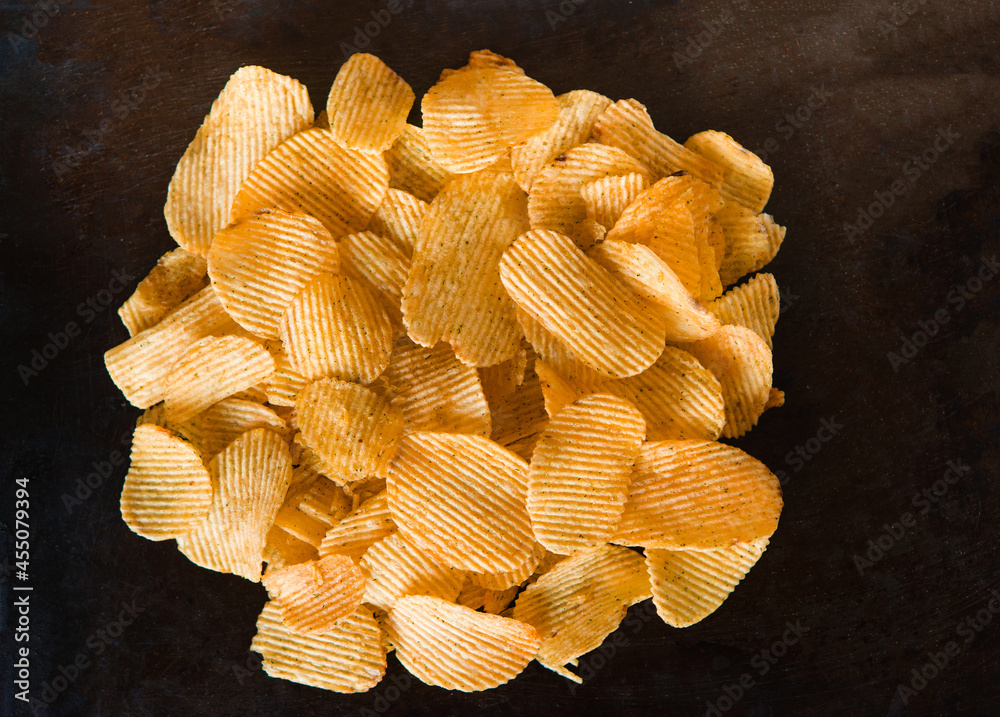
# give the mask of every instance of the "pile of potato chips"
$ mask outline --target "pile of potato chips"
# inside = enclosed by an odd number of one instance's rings
[[[151,540],[172,540],[196,564],[265,584],[269,597],[252,643],[269,675],[340,692],[368,691],[383,677],[391,650],[405,668],[428,684],[464,691],[486,690],[514,679],[532,659],[575,682],[572,666],[617,628],[629,606],[651,597],[658,613],[672,627],[690,626],[715,610],[762,555],[783,508],[779,482],[763,464],[717,439],[741,437],[784,395],[772,387],[771,341],[780,307],[775,279],[764,273],[722,292],[773,259],[785,233],[763,210],[774,182],[770,169],[723,132],[702,131],[680,144],[655,129],[642,104],[581,90],[557,96],[506,58],[482,50],[462,69],[445,71],[422,100],[423,128],[406,124],[415,96],[410,86],[373,55],[357,54],[344,63],[318,118],[301,83],[258,67],[242,67],[228,82],[175,170],[164,214],[178,248],[166,254],[119,311],[132,338],[106,353],[108,372],[130,402],[145,410],[136,428],[120,509],[131,530]]]

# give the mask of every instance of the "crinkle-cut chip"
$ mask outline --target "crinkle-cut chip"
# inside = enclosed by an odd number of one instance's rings
[[[771,216],[766,214],[756,215],[738,205],[727,205],[714,216],[724,232],[726,247],[726,252],[719,272],[722,283],[727,286],[734,283],[746,274],[756,272],[772,260],[780,247],[785,235],[785,228],[776,224]]]
[[[251,387],[267,379],[274,370],[274,361],[264,347],[249,339],[233,336],[210,336],[196,342],[181,356],[169,374],[164,402],[166,417],[173,422],[187,421],[222,399]]]
[[[558,96],[559,111],[555,122],[545,130],[534,135],[514,146],[511,151],[511,163],[518,183],[525,192],[530,191],[534,179],[541,170],[562,153],[589,140],[595,120],[611,103],[610,99],[598,93],[587,90],[576,90]]]
[[[135,291],[117,311],[131,337],[159,322],[167,313],[193,294],[204,288],[207,283],[207,265],[204,258],[178,248],[164,254],[146,277],[140,281]]]
[[[275,524],[268,533],[262,557],[267,565],[265,575],[270,571],[280,569],[290,565],[294,565],[319,558],[315,546],[293,536]]]
[[[454,601],[457,604],[476,610],[484,606],[486,589],[472,581],[468,576],[463,584],[461,591]]]
[[[257,385],[251,386],[230,396],[234,398],[263,404],[267,402],[267,395],[265,389],[267,382],[265,381]]]
[[[636,294],[660,308],[666,321],[666,336],[668,341],[692,341],[710,336],[719,326],[719,320],[695,300],[671,268],[648,247],[643,245],[611,240],[596,245],[587,252],[590,257],[624,283]]]
[[[517,318],[527,339],[537,356],[559,372],[562,377],[588,384],[597,384],[606,380],[608,376],[593,369],[586,363],[580,359],[564,344],[548,331],[528,313],[518,307]]]
[[[780,293],[774,277],[771,273],[759,273],[740,286],[731,289],[723,296],[706,307],[724,324],[743,326],[753,331],[765,341],[770,349],[780,311]]]
[[[695,232],[700,270],[700,289],[699,300],[703,302],[709,302],[721,296],[723,290],[718,269],[716,265],[716,256],[714,248],[709,242],[707,233]]]
[[[467,692],[486,690],[504,684],[517,676],[533,658],[539,647],[539,636],[534,628],[520,621],[484,613],[431,596],[409,596],[398,599],[383,625],[402,665],[420,680],[431,685]]]
[[[329,130],[313,127],[298,133],[281,144],[261,160],[244,182],[233,203],[230,221],[235,222],[266,208],[276,208],[289,212],[301,212],[315,217],[326,227],[334,238],[363,229],[383,199],[388,187],[388,169],[380,155],[346,148],[338,144]]]
[[[644,105],[633,99],[626,99],[612,104],[596,121],[593,132],[593,139],[603,144],[619,148],[641,159],[655,180],[680,171],[686,171],[710,185],[719,186],[723,178],[723,170],[710,160],[686,148],[665,134],[657,131]]]
[[[644,444],[636,461],[628,500],[614,539],[617,544],[677,550],[701,550],[722,548],[770,537],[776,529],[783,503],[778,479],[760,462],[737,448],[716,442],[697,440],[651,442]]]
[[[391,609],[398,598],[408,595],[431,595],[452,602],[459,596],[467,572],[439,564],[396,532],[373,544],[360,559],[360,567],[367,579],[364,602],[386,612]]]
[[[327,100],[327,110],[330,132],[339,143],[350,149],[381,152],[389,148],[404,129],[407,117],[415,100],[415,94],[407,83],[376,56],[365,53],[355,53],[342,65],[335,79]]]
[[[522,348],[514,357],[492,366],[477,369],[480,383],[485,397],[489,405],[494,405],[507,396],[511,395],[524,380],[528,360],[526,348]]]
[[[404,432],[431,431],[473,434],[488,437],[491,431],[490,409],[482,389],[476,369],[459,361],[448,344],[440,343],[432,348],[421,347],[404,337],[397,342],[391,361],[383,376],[393,396],[392,404],[401,410],[404,420]]]
[[[226,312],[212,287],[207,286],[171,312],[159,323],[106,352],[104,358],[109,375],[131,404],[140,408],[148,408],[164,398],[171,369],[196,341],[211,335],[230,332],[238,326]]]
[[[646,176],[638,173],[599,178],[582,186],[580,192],[585,204],[587,216],[610,230],[616,223],[625,210],[649,185]]]
[[[505,250],[528,228],[526,196],[508,173],[487,172],[459,177],[446,187],[431,204],[417,235],[409,276],[403,291],[402,311],[410,337],[421,345],[432,346],[441,341],[449,341],[460,360],[474,366],[489,366],[513,357],[520,348],[521,332],[516,320],[514,304],[501,283],[497,265]]]
[[[143,424],[136,427],[133,436],[130,465],[121,495],[120,506],[123,519],[132,531],[151,540],[165,540],[180,537],[189,532],[207,515],[212,503],[213,489],[211,478],[198,452],[189,444],[166,428],[152,424]]]
[[[291,214],[277,210],[265,210],[223,229],[216,235],[208,255],[208,271],[219,298],[230,315],[245,329],[255,335],[270,339],[278,338],[280,320],[285,309],[310,280],[322,273],[337,273],[340,264],[337,245],[328,231],[318,220],[303,214]]]
[[[275,363],[274,373],[268,378],[264,388],[268,402],[274,406],[287,407],[294,407],[295,395],[310,382],[295,370],[288,355],[280,341],[268,342],[267,347],[270,352]]]
[[[402,410],[391,405],[388,399],[365,387],[332,379],[321,379],[307,386],[296,396],[296,410],[302,439],[322,460],[327,469],[323,474],[335,478],[342,475],[348,480],[356,480],[381,473],[403,428]]]
[[[728,438],[736,438],[743,435],[755,426],[767,403],[772,385],[773,364],[771,352],[762,338],[745,326],[722,326],[712,337],[684,345],[684,349],[694,356],[717,377],[721,385],[725,406],[726,422],[722,435]]]
[[[520,588],[516,585],[503,590],[486,590],[484,594],[484,600],[483,609],[485,613],[497,615],[504,612],[513,601]],[[509,617],[509,615],[504,615],[504,617]]]
[[[382,202],[370,220],[368,230],[394,242],[406,255],[407,259],[411,257],[417,233],[421,222],[429,207],[427,203],[406,191],[390,188]]]
[[[527,369],[522,383],[511,393],[490,404],[492,430],[490,438],[499,445],[515,453],[525,460],[530,460],[535,445],[548,420],[544,404],[544,398],[534,369],[535,357],[532,352],[527,361]]]
[[[320,559],[294,565],[268,572],[261,581],[267,590],[271,602],[276,603],[280,609],[284,626],[290,630],[304,634],[321,634],[331,631],[342,619],[354,614],[361,605],[365,592],[366,578],[358,567],[349,557],[341,555],[330,555]]]
[[[662,178],[641,192],[623,211],[613,226],[609,230],[605,240],[615,240],[648,245],[659,225],[666,224],[661,232],[675,233],[682,232],[690,225],[690,232],[694,231],[694,220],[691,211],[691,203],[695,196],[694,187],[695,179],[686,174],[678,174]]]
[[[427,432],[407,434],[400,440],[398,451],[389,466],[387,489],[392,516],[401,534],[434,559],[456,568],[481,572],[500,572],[517,569],[527,559],[535,543],[525,504],[527,466],[521,458],[491,441],[478,436]]]
[[[250,648],[263,656],[263,669],[269,676],[341,693],[360,693],[371,689],[380,681],[386,670],[386,656],[380,628],[370,609],[361,606],[351,615],[343,619],[329,632],[319,635],[306,635],[291,630],[284,626],[280,609],[272,600],[265,605],[257,623],[257,631]]]
[[[259,583],[266,537],[282,504],[292,476],[291,460],[287,444],[279,434],[266,428],[257,428],[244,433],[210,462],[208,467],[213,479],[214,495],[209,514],[193,531],[177,540],[179,550],[196,564],[209,569],[239,575],[253,582]]]
[[[764,407],[765,411],[769,409],[783,406],[785,401],[785,393],[782,391],[773,387],[770,390],[768,400]]]
[[[651,365],[659,355],[665,342],[665,318],[646,301],[636,295],[609,272],[584,254],[570,238],[553,231],[533,230],[520,237],[504,254],[500,263],[500,276],[509,294],[518,305],[591,367],[600,372],[617,377],[636,374]]]
[[[755,154],[747,150],[726,133],[713,130],[708,130],[693,135],[683,144],[686,148],[708,159],[723,170],[723,179],[718,189],[725,200],[741,204],[755,213],[761,212],[769,199],[773,187],[774,179],[771,169]]]
[[[472,572],[468,573],[468,579],[487,590],[503,591],[520,585],[534,573],[540,561],[546,554],[546,549],[540,543],[535,543],[531,553],[525,562],[515,570],[497,573],[480,573]]]
[[[279,433],[286,433],[286,423],[272,409],[257,402],[230,397],[219,401],[186,421],[169,424],[181,435],[195,446],[206,463],[242,434],[254,428],[269,428]]]
[[[345,554],[358,562],[372,544],[397,531],[389,509],[387,492],[383,492],[364,502],[355,510],[328,531],[319,548],[319,555]]]
[[[557,231],[571,238],[582,248],[588,248],[597,238],[587,224],[588,219],[586,204],[581,193],[583,187],[597,179],[636,173],[648,180],[649,175],[638,159],[616,148],[594,143],[589,143],[574,147],[559,155],[535,177],[529,197],[529,216],[532,229]]]
[[[229,223],[230,209],[241,185],[261,159],[290,136],[313,125],[314,115],[306,87],[295,80],[256,66],[245,66],[232,75],[179,162],[170,183],[164,213],[170,234],[179,245],[191,253],[205,256],[216,232]]]
[[[346,483],[343,487],[344,492],[352,500],[352,510],[356,510],[360,504],[377,495],[385,491],[386,487],[386,482],[384,477],[374,476],[368,476],[363,479]]]
[[[578,550],[605,543],[612,537],[625,503],[632,466],[646,433],[646,423],[641,412],[630,402],[612,395],[598,393],[577,400],[562,409],[550,421],[535,448],[528,474],[527,507],[536,540],[550,551],[568,555]]]
[[[381,301],[359,281],[340,275],[320,274],[306,285],[285,310],[280,323],[281,340],[295,371],[310,380],[331,376],[345,380],[360,380],[366,383],[374,381],[388,364],[394,339],[394,332],[390,318]]]
[[[567,405],[578,399],[590,394],[592,386],[581,382],[568,380],[564,378],[548,363],[540,359],[536,363],[535,368],[543,394],[546,412],[551,419]],[[604,382],[602,381],[594,387],[595,393]]]
[[[603,545],[582,550],[559,562],[519,595],[513,611],[514,618],[533,625],[541,638],[541,645],[536,658],[540,664],[575,682],[582,681],[565,667],[578,657],[598,647],[608,635],[618,627],[629,606],[650,597],[650,583],[641,554],[618,546]]]
[[[284,502],[275,519],[275,526],[280,527],[294,537],[315,547],[319,546],[327,532],[351,511],[352,503],[343,490],[332,481],[304,466],[299,466],[293,472],[293,486],[289,489]],[[304,480],[298,478],[304,473],[310,476]]]
[[[388,314],[398,326],[402,326],[402,321],[400,308],[403,287],[407,279],[410,265],[410,259],[407,253],[393,240],[369,231],[346,235],[340,242],[340,248],[344,274],[369,286],[382,299]]]
[[[403,131],[393,144],[383,155],[389,170],[389,184],[391,188],[405,191],[425,202],[431,202],[434,198],[455,176],[441,165],[433,156],[425,138],[423,129],[407,124]]]
[[[435,158],[449,171],[457,173],[470,173],[485,169],[517,143],[549,128],[556,120],[559,113],[559,104],[552,92],[542,84],[527,77],[520,68],[506,64],[486,64],[474,61],[464,67],[443,77],[424,96],[421,103],[424,136]]]

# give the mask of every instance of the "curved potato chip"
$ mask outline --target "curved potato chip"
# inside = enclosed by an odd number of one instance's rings
[[[722,181],[719,185],[719,191],[726,200],[736,202],[746,207],[755,213],[761,212],[769,199],[774,181],[772,170],[755,154],[747,150],[726,133],[710,130],[694,134],[684,143],[684,147],[706,158],[722,169],[724,173]]]
[[[393,240],[369,231],[344,236],[340,242],[340,248],[344,274],[371,287],[382,300],[388,314],[395,325],[402,327],[401,307],[402,291],[410,268],[410,259],[406,252]]]
[[[696,194],[693,190],[697,180],[684,173],[662,178],[638,194],[634,200],[626,206],[608,232],[606,239],[649,245],[657,231],[670,235],[675,233],[694,232],[694,222],[692,208]]]
[[[774,276],[768,273],[760,273],[738,287],[732,289],[723,296],[710,304],[707,308],[720,319],[723,324],[744,326],[763,338],[769,349],[772,348],[772,339],[780,312],[780,294]]]
[[[420,224],[429,207],[427,203],[405,191],[390,188],[382,202],[369,222],[368,229],[382,237],[392,240],[408,259],[412,256],[412,252]]]
[[[676,550],[699,550],[723,548],[770,537],[776,529],[783,503],[778,479],[760,462],[735,447],[703,440],[650,442],[644,445],[635,464],[629,498],[614,538],[615,543]]]
[[[526,349],[522,348],[514,357],[492,366],[477,369],[481,386],[488,404],[493,405],[505,397],[510,395],[524,382],[528,359]]]
[[[416,97],[411,87],[377,57],[366,53],[357,53],[350,56],[338,71],[327,100],[327,113],[330,131],[339,143],[351,149],[382,152],[389,148],[404,129],[407,117]]]
[[[371,545],[396,531],[389,508],[387,492],[383,491],[363,503],[354,511],[331,528],[326,534],[319,549],[319,555],[344,554],[358,562]]]
[[[524,563],[515,570],[497,573],[481,573],[471,572],[467,573],[468,579],[474,584],[487,590],[498,591],[505,591],[510,588],[519,586],[533,574],[537,568],[541,559],[546,555],[546,550],[542,545],[535,543],[532,552]]]
[[[190,419],[176,424],[168,422],[168,428],[175,430],[195,447],[206,462],[210,460],[243,433],[254,428],[265,427],[283,434],[286,430],[286,423],[272,409],[257,402],[230,397],[219,401]]]
[[[727,205],[714,216],[725,236],[726,252],[719,272],[722,283],[727,286],[735,282],[745,275],[759,270],[773,259],[782,244],[786,232],[785,228],[776,224],[771,216],[766,214],[755,215],[750,211],[737,205]]]
[[[263,558],[266,564],[265,577],[270,571],[316,559],[318,555],[314,546],[291,535],[275,524],[268,533],[263,553]]]
[[[165,253],[146,277],[140,281],[134,292],[117,311],[132,337],[157,323],[168,313],[186,299],[203,288],[207,282],[207,265],[204,258],[179,248]]]
[[[532,352],[526,359],[527,367],[523,380],[512,392],[497,399],[490,404],[492,429],[490,437],[497,444],[515,453],[525,460],[529,460],[539,437],[547,422],[547,417],[544,406],[544,397],[534,370],[535,357]]]
[[[440,164],[433,156],[425,138],[423,129],[408,124],[392,146],[384,154],[390,176],[389,187],[405,191],[425,202],[431,202],[438,193],[453,179],[454,175]]]
[[[563,343],[543,327],[541,323],[519,307],[517,311],[517,317],[526,338],[539,358],[558,371],[560,375],[573,381],[578,381],[588,385],[597,385],[607,380],[607,376],[592,368],[578,357]]]
[[[320,545],[326,533],[351,511],[352,503],[343,490],[330,479],[316,473],[303,464],[293,470],[293,484],[288,491],[284,503],[275,518],[274,524],[292,536],[316,548]]]
[[[275,363],[275,371],[268,379],[264,387],[267,398],[267,402],[274,406],[289,407],[294,406],[295,395],[310,382],[295,370],[287,353],[280,340],[266,343]]]
[[[485,603],[487,589],[474,583],[467,577],[459,594],[454,603],[476,610],[483,607]]]
[[[416,677],[427,684],[468,692],[490,689],[510,681],[524,669],[538,650],[539,638],[535,628],[516,620],[483,613],[430,596],[410,596],[398,599],[383,625],[400,661]]]
[[[627,174],[600,178],[583,185],[580,190],[586,208],[587,216],[608,229],[612,228],[625,210],[649,185],[646,176],[637,173]]]
[[[340,555],[331,555],[318,560],[314,560],[268,572],[261,580],[272,602],[277,604],[281,612],[283,625],[290,630],[304,634],[321,634],[329,632],[344,618],[354,614],[361,605],[365,592],[365,578],[361,571],[350,558]]]
[[[400,597],[410,595],[430,595],[452,602],[459,596],[466,574],[465,570],[458,570],[439,564],[424,554],[397,532],[383,538],[369,547],[360,561],[360,567],[367,579],[364,601],[382,611],[389,611]]]

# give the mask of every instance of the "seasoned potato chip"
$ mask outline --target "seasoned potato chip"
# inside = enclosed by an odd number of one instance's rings
[[[489,367],[482,367],[478,369],[480,383],[488,404],[495,405],[504,398],[514,393],[524,380],[528,361],[527,350],[522,348],[514,357]]]
[[[327,532],[349,514],[352,508],[352,503],[343,490],[331,480],[314,472],[311,468],[304,465],[295,468],[293,472],[293,485],[289,488],[284,502],[275,519],[274,524],[292,536],[314,547],[318,548]]]
[[[331,555],[318,560],[311,561],[268,572],[261,581],[267,590],[271,602],[276,603],[280,609],[284,626],[295,632],[306,634],[321,634],[329,632],[343,619],[355,613],[360,606],[365,593],[365,578],[361,571],[349,557],[341,555]]]
[[[722,169],[724,173],[722,181],[719,185],[719,191],[726,200],[737,202],[755,213],[761,212],[769,199],[774,181],[772,170],[756,155],[748,151],[726,133],[710,130],[692,135],[684,144],[685,148],[693,151],[706,158]]]
[[[415,99],[415,94],[409,85],[378,58],[368,53],[355,53],[339,69],[328,97],[326,110],[331,134],[337,142],[350,149],[382,152],[389,148],[405,128],[406,120]]]
[[[340,243],[340,248],[344,274],[366,285],[382,300],[388,314],[396,326],[402,327],[401,307],[402,291],[408,275],[410,264],[410,259],[406,252],[393,240],[368,231],[345,236]]]
[[[175,430],[195,447],[206,463],[243,433],[254,428],[265,427],[283,434],[286,430],[286,424],[272,409],[257,402],[230,397],[216,403],[186,421],[178,423],[168,423],[168,427]]]
[[[179,248],[165,253],[153,269],[138,285],[135,291],[117,311],[131,337],[157,323],[170,311],[206,285],[207,264],[204,258]]]
[[[535,628],[516,620],[483,613],[430,596],[409,596],[398,599],[383,625],[401,663],[420,680],[428,684],[468,692],[490,689],[505,683],[517,676],[533,658],[539,646],[539,638]]]
[[[586,209],[587,217],[601,224],[607,229],[611,229],[625,210],[649,185],[646,176],[638,173],[630,173],[623,175],[603,177],[583,185],[580,190]]]
[[[457,604],[476,610],[483,607],[485,603],[486,593],[487,589],[474,583],[469,577],[467,577],[459,594],[454,602]]]
[[[614,539],[615,543],[676,550],[699,550],[723,548],[770,537],[776,528],[783,503],[778,479],[760,462],[735,447],[710,441],[687,440],[653,442],[644,444],[635,465],[628,500]]]
[[[263,554],[263,559],[267,565],[265,575],[270,571],[316,559],[319,554],[314,546],[291,535],[280,527],[272,526],[267,536]]]
[[[407,192],[396,189],[389,189],[383,201],[369,222],[368,229],[382,237],[392,240],[405,254],[408,260],[411,257],[418,230],[421,222],[429,207],[427,203]]]
[[[723,296],[708,306],[709,310],[718,317],[723,324],[744,326],[763,338],[770,350],[780,310],[780,294],[774,276],[768,273],[759,273],[742,285],[732,289]]]
[[[351,513],[328,531],[319,549],[320,555],[343,554],[355,560],[360,560],[369,547],[381,539],[395,532],[396,528],[389,509],[387,492],[383,492],[367,500]]]
[[[519,586],[535,572],[541,559],[546,555],[546,549],[541,545],[535,542],[532,552],[524,563],[515,570],[497,573],[482,573],[470,572],[466,575],[473,584],[478,585],[488,590],[499,591],[505,591],[510,588]]]
[[[369,547],[360,561],[360,567],[367,579],[364,601],[380,610],[389,611],[399,598],[408,595],[431,595],[452,602],[458,597],[465,579],[466,572],[439,564],[422,552],[398,533],[394,533],[383,538]]]
[[[524,459],[529,460],[548,418],[544,406],[544,397],[534,370],[535,357],[533,351],[526,359],[527,367],[523,380],[512,392],[497,399],[490,404],[492,430],[490,438],[499,445],[515,453]]]
[[[405,191],[425,202],[431,202],[434,198],[455,176],[440,164],[433,156],[425,138],[423,129],[408,124],[392,146],[384,154],[390,176],[389,187]]]
[[[496,614],[500,614],[507,610],[508,607],[514,599],[519,589],[517,585],[503,590],[486,590],[484,593],[484,600],[483,609],[485,613]],[[505,617],[510,617],[510,615],[502,615]]]
[[[563,377],[590,385],[597,385],[607,380],[607,376],[593,369],[583,361],[528,313],[518,307],[517,318],[528,341],[539,358],[558,371]]]
[[[722,283],[727,286],[734,283],[744,275],[757,271],[773,259],[785,237],[785,228],[776,224],[771,216],[766,214],[757,215],[737,205],[728,205],[716,214],[715,218],[721,227],[725,237],[726,251],[722,265],[719,270]]]
[[[618,219],[609,230],[605,239],[649,245],[656,233],[671,235],[694,232],[694,219],[691,208],[695,198],[694,185],[695,179],[684,173],[662,178],[644,190],[623,210]]]
[[[771,408],[780,407],[784,405],[785,395],[783,391],[772,387],[770,390],[768,400],[764,408],[765,411]]]
[[[267,347],[275,363],[275,371],[268,379],[264,387],[267,398],[267,402],[274,406],[289,407],[294,406],[295,395],[310,382],[295,370],[288,355],[280,341],[267,342]]]

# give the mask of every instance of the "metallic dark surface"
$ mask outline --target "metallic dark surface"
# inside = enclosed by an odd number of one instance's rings
[[[999,278],[985,281],[960,307],[952,288],[968,281],[1000,244],[1000,10],[995,2],[651,2],[400,2],[404,8],[362,49],[375,52],[423,94],[443,68],[461,66],[470,50],[488,48],[509,56],[558,93],[581,87],[645,102],[659,128],[680,140],[707,127],[727,131],[750,149],[765,149],[777,180],[768,211],[789,228],[785,245],[772,266],[785,300],[775,342],[775,381],[788,399],[739,444],[785,478],[782,522],[762,560],[716,614],[688,630],[671,629],[636,606],[603,655],[581,659],[582,687],[532,664],[513,684],[482,694],[450,693],[411,681],[392,655],[387,680],[368,695],[338,695],[266,677],[248,648],[265,594],[262,586],[197,568],[174,548],[131,535],[117,513],[125,466],[118,465],[80,504],[65,501],[83,477],[124,451],[136,414],[105,374],[102,353],[127,337],[114,310],[171,243],[161,212],[174,166],[228,76],[243,64],[261,64],[304,81],[320,109],[344,51],[385,2],[98,1],[0,5],[0,351],[3,584],[2,714],[30,714],[11,686],[14,479],[31,478],[31,692],[49,715],[571,715],[731,714],[752,715],[992,715],[1000,698],[1000,626],[989,611],[990,591],[998,587]],[[71,320],[81,329],[35,376],[18,373]],[[859,237],[845,227],[899,179],[904,190]],[[905,364],[889,360],[936,314],[947,319]],[[958,651],[922,687],[911,679],[951,642]],[[970,466],[929,501],[919,496],[945,475],[949,462]],[[941,131],[951,144],[924,169],[906,162],[933,146]],[[72,681],[60,678],[82,654],[84,663]],[[130,277],[116,294],[113,272]]]

